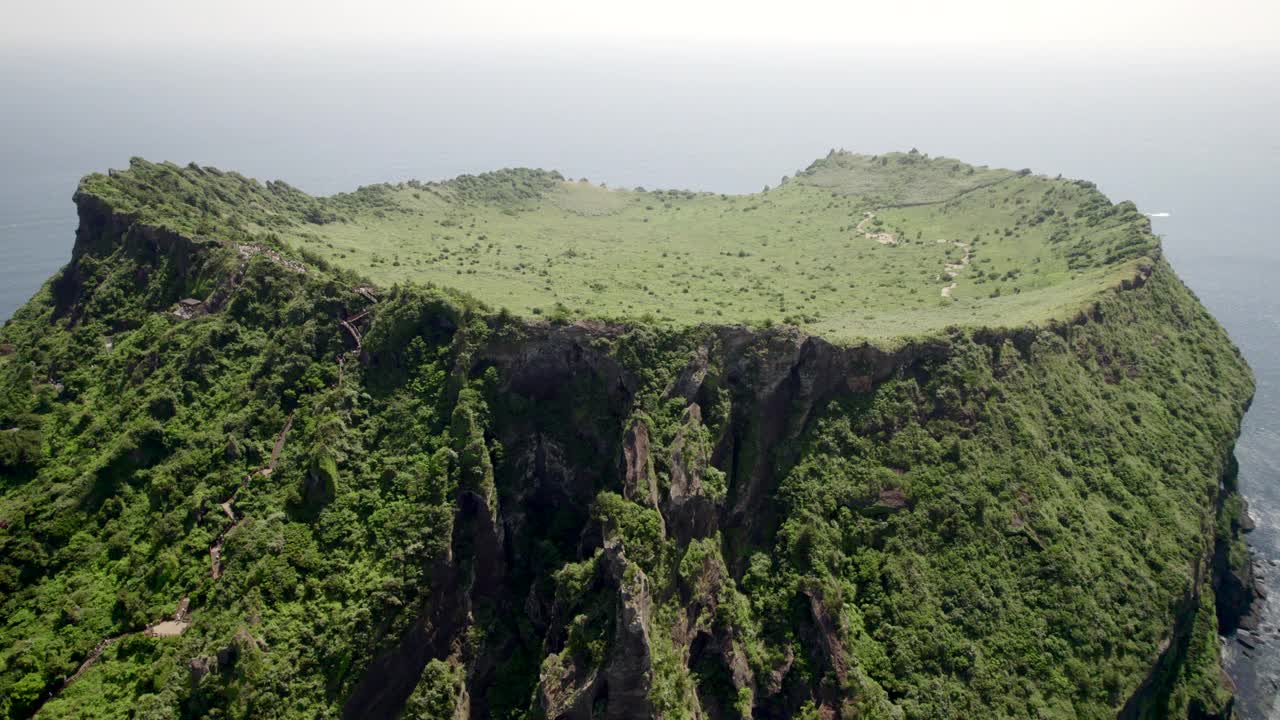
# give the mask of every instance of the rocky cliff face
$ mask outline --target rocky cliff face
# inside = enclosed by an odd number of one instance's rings
[[[466,376],[479,377],[492,367],[499,379],[492,392],[499,405],[518,397],[537,410],[518,414],[499,413],[485,431],[510,460],[499,468],[500,498],[482,535],[455,539],[454,559],[466,545],[477,572],[506,597],[490,596],[500,617],[527,615],[532,631],[556,662],[544,666],[536,689],[540,708],[550,717],[591,717],[603,707],[607,717],[652,717],[655,712],[648,698],[655,682],[651,633],[671,634],[672,651],[685,666],[708,662],[724,665],[736,692],[751,698],[758,690],[744,651],[733,635],[741,629],[699,627],[699,617],[715,617],[725,582],[734,583],[730,567],[746,568],[747,554],[730,546],[712,548],[684,587],[649,580],[641,567],[626,556],[625,530],[591,512],[600,491],[618,492],[622,502],[647,509],[661,531],[661,541],[680,555],[693,543],[709,541],[730,533],[752,543],[766,542],[777,532],[778,514],[772,503],[782,476],[796,460],[795,444],[817,413],[835,397],[868,392],[896,373],[917,372],[922,364],[946,356],[945,342],[927,342],[890,353],[872,347],[840,348],[790,329],[763,333],[737,328],[707,329],[680,349],[687,359],[668,368],[669,384],[647,388],[641,374],[627,368],[609,343],[630,340],[631,328],[587,324],[522,326],[471,351]],[[547,513],[567,513],[580,520],[564,550],[572,557],[594,558],[590,591],[609,596],[613,626],[608,653],[594,662],[563,650],[578,606],[548,597],[531,574],[529,550],[547,541]],[[409,696],[427,659],[432,641],[415,633],[377,663],[347,705],[349,716],[390,715],[398,703],[381,704],[363,691]],[[823,648],[819,663],[834,668],[841,683],[850,670],[820,588],[805,590],[814,626],[811,640]],[[655,392],[664,405],[676,409],[666,429],[652,430],[642,394]],[[681,607],[663,627],[653,628],[654,592]],[[456,622],[432,619],[437,600],[433,598],[420,630],[439,624],[455,637],[467,630]],[[469,687],[471,713],[484,716],[483,687]],[[709,707],[696,713],[732,717],[734,707]],[[372,368],[395,362],[375,353],[365,358]],[[445,604],[470,608],[477,600],[471,595]],[[500,644],[483,652],[505,657],[512,649]],[[493,679],[469,671],[466,676],[480,684]],[[718,415],[707,425],[703,405]],[[462,507],[485,507],[460,497]],[[786,676],[788,661],[774,672]]]
[[[1219,328],[1161,260],[1085,309],[1074,322],[1020,330],[959,331],[904,341],[897,348],[840,347],[794,329],[525,323],[446,292],[402,287],[386,293],[268,246],[199,241],[137,223],[84,196],[74,261],[5,331],[7,400],[0,421],[35,415],[50,445],[39,464],[4,468],[4,543],[44,548],[8,573],[6,616],[38,603],[81,561],[120,575],[100,613],[87,595],[75,611],[96,621],[47,619],[76,638],[44,668],[27,667],[49,712],[65,711],[79,688],[60,679],[102,637],[123,638],[98,663],[179,670],[183,681],[142,683],[125,696],[176,714],[341,712],[348,717],[756,718],[809,717],[1229,717],[1231,696],[1220,680],[1215,634],[1239,621],[1253,593],[1241,549],[1230,449],[1252,389],[1247,369]],[[150,608],[179,593],[191,595],[191,629],[181,648],[135,638]],[[82,493],[45,516],[31,508],[70,484]],[[164,577],[121,569],[155,566],[171,546],[176,570]],[[82,417],[110,409],[118,418],[93,430]],[[123,450],[89,449],[92,431],[113,439]],[[51,398],[42,384],[66,377],[66,392]],[[212,576],[201,563],[210,545],[219,549]],[[74,358],[91,346],[101,371]],[[60,529],[81,521],[85,538]],[[10,703],[11,716],[40,705]]]
[[[498,602],[497,616],[528,618],[529,625],[479,654],[509,655],[512,643],[533,640],[544,657],[536,688],[538,707],[550,717],[651,717],[658,683],[679,686],[682,673],[688,677],[686,691],[668,711],[711,717],[792,715],[809,707],[822,714],[901,714],[883,687],[870,677],[846,644],[850,631],[839,607],[846,601],[812,578],[795,586],[801,615],[792,619],[796,640],[764,664],[745,645],[758,641],[759,628],[735,626],[721,604],[742,602],[736,586],[748,571],[753,551],[771,546],[787,518],[779,500],[786,478],[805,457],[804,440],[831,405],[873,398],[885,385],[908,377],[923,385],[959,353],[976,352],[989,360],[993,375],[1005,374],[1062,340],[1076,342],[1076,356],[1101,352],[1079,337],[1120,307],[1104,307],[1047,333],[989,334],[922,341],[889,353],[872,347],[839,348],[797,332],[710,328],[686,339],[660,384],[649,383],[620,354],[633,329],[592,324],[523,326],[475,348],[465,373],[478,378],[490,367],[497,371],[492,394],[499,406],[519,397],[535,410],[514,414],[498,411],[486,432],[511,460],[498,468],[499,499],[494,520],[504,531],[486,534],[488,562],[483,563],[494,584],[517,591]],[[1145,675],[1128,693],[1121,717],[1165,714],[1188,668],[1187,651],[1199,609],[1212,602],[1202,593],[1216,590],[1223,631],[1249,599],[1251,582],[1225,563],[1226,547],[1238,541],[1238,527],[1228,520],[1227,531],[1189,542],[1191,567]],[[588,595],[603,596],[601,616],[582,615],[582,598],[558,598],[533,576],[527,551],[547,541],[547,512],[568,513],[580,521],[562,550],[590,564]],[[595,513],[602,489],[649,513],[660,541],[676,556],[699,561],[655,582],[627,554],[627,522]],[[848,502],[870,517],[912,513],[911,497],[900,488],[882,486]],[[955,422],[980,435],[982,421],[963,404],[937,399],[907,409],[925,422]],[[1228,435],[1207,462],[1227,479],[1208,491],[1203,524],[1234,500]],[[604,652],[582,655],[571,645],[574,623],[584,619],[612,627]],[[420,670],[401,647],[383,660],[404,673],[398,693],[408,696]],[[482,717],[487,709],[476,701],[489,679],[468,671],[470,712]],[[1025,531],[1036,550],[1047,550],[1018,508],[1009,521],[1010,530]],[[709,665],[724,685],[716,694],[690,676]],[[370,708],[357,693],[347,707],[350,715],[367,714]],[[389,675],[380,669],[365,680],[385,688]],[[664,419],[647,414],[655,400],[669,408]],[[668,655],[675,668],[654,670],[658,654]],[[801,662],[809,679],[797,683],[793,675]],[[1035,499],[1019,490],[1018,505],[1034,505]],[[1229,715],[1229,705],[1219,705],[1203,713]],[[1142,372],[1132,365],[1122,371],[1132,381]],[[1132,293],[1144,284],[1144,277],[1122,289]],[[869,427],[869,435],[882,438],[887,428]],[[887,416],[877,420],[893,425],[906,419]],[[1103,372],[1115,371],[1104,353]]]

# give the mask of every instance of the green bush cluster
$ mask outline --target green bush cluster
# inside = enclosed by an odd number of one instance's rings
[[[451,437],[449,389],[441,379],[455,363],[451,326],[434,325],[436,316],[461,320],[451,296],[423,290],[388,293],[366,335],[380,354],[411,324],[408,352],[382,356],[404,367],[367,386],[352,355],[339,367],[352,342],[337,320],[350,309],[370,305],[341,278],[314,268],[301,275],[259,254],[238,265],[214,257],[192,272],[120,245],[104,256],[86,256],[64,272],[78,274],[84,289],[68,309],[53,300],[55,280],[6,324],[2,335],[11,352],[0,358],[0,436],[6,453],[0,467],[0,602],[5,620],[0,629],[0,715],[23,718],[105,638],[124,636],[108,646],[95,669],[44,708],[42,716],[115,716],[136,704],[160,714],[315,715],[333,711],[371,657],[397,638],[413,619],[412,607],[431,590],[431,567],[449,548],[456,487],[465,480],[467,439]],[[186,321],[172,313],[170,302],[196,281],[232,290],[222,309]],[[145,638],[138,631],[170,615],[185,595],[200,622],[180,638]],[[192,684],[189,663],[214,658],[214,670]],[[293,417],[277,467],[265,475],[278,438]],[[213,580],[209,550],[221,539],[222,577]],[[226,500],[235,522],[218,505]]]

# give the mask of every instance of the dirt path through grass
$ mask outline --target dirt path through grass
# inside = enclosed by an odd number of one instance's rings
[[[941,296],[945,298],[951,298],[954,290],[958,285],[957,278],[960,272],[966,268],[971,259],[970,244],[958,240],[952,241],[954,245],[963,249],[965,253],[957,263],[948,263],[944,265],[943,276],[951,280],[950,284],[941,289]],[[946,242],[945,240],[939,240],[940,244]]]
[[[950,242],[964,250],[964,254],[957,263],[945,263],[942,275],[951,281],[950,284],[941,289],[941,297],[950,298],[958,285],[956,279],[961,271],[969,264],[971,257],[970,244],[957,240]],[[874,240],[885,245],[898,245],[898,240],[892,233],[880,231],[876,232],[871,231],[866,228],[875,220],[876,214],[871,211],[866,211],[863,218],[855,228],[855,232],[861,234],[864,238]],[[939,240],[940,244],[947,240]]]
[[[872,232],[867,230],[866,226],[874,221],[875,217],[874,212],[868,211],[864,213],[864,217],[855,228],[855,232],[861,233],[865,238],[874,240],[885,245],[896,245],[898,241],[896,237],[891,233],[885,232]]]

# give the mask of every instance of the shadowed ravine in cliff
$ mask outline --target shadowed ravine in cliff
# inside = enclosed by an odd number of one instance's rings
[[[504,469],[511,476],[498,478],[497,532],[489,523],[486,503],[472,495],[460,498],[453,553],[443,577],[463,594],[432,597],[414,628],[393,652],[377,660],[347,704],[348,717],[394,717],[430,657],[446,657],[466,623],[460,621],[478,601],[494,604],[496,617],[518,617],[530,608],[549,608],[554,601],[528,586],[525,551],[547,530],[531,518],[554,507],[587,520],[594,487],[620,485],[625,499],[660,510],[668,537],[682,545],[726,531],[760,543],[774,536],[776,519],[766,503],[794,459],[779,446],[802,435],[814,413],[837,395],[870,388],[896,372],[909,371],[923,358],[947,352],[942,342],[888,353],[872,347],[842,350],[818,338],[786,332],[766,335],[732,327],[712,332],[663,395],[686,406],[683,425],[689,433],[703,428],[699,398],[706,403],[711,382],[734,390],[734,411],[710,450],[685,447],[682,433],[672,443],[670,493],[661,498],[655,481],[648,425],[636,421],[622,433],[640,382],[608,354],[592,346],[599,339],[626,334],[627,328],[588,323],[563,327],[531,326],[518,344],[502,343],[477,350],[469,375],[478,376],[493,366],[505,380],[498,393],[540,399],[564,410],[535,420],[513,418],[511,424],[496,423],[489,431],[517,459]],[[643,701],[648,692],[648,587],[631,591],[623,576],[629,564],[620,543],[605,543],[603,581],[617,594],[619,637],[630,638],[601,671],[578,688],[543,687],[539,692],[549,716],[588,717],[597,702],[609,702],[609,717],[649,717],[652,711]],[[712,500],[702,492],[703,476],[721,457],[733,491],[727,498]],[[575,424],[573,399],[553,398],[553,388],[573,387],[577,398],[601,398],[598,414]],[[695,656],[729,652],[725,665],[742,665],[727,637],[708,644],[709,636],[694,632]],[[564,550],[589,555],[600,531],[585,522]],[[477,701],[491,675],[469,672],[467,692],[473,717],[486,715]],[[586,445],[586,466],[568,463],[566,445]],[[727,566],[741,569],[746,560],[728,542],[722,550]],[[565,630],[530,618],[551,645]],[[688,612],[691,626],[707,597],[693,597]],[[464,571],[455,566],[457,557],[475,557]],[[502,646],[485,649],[500,658],[511,650]],[[708,377],[712,357],[723,373]],[[489,667],[495,659],[483,656],[471,661]],[[740,667],[737,681],[750,687]],[[578,693],[568,704],[560,693]]]

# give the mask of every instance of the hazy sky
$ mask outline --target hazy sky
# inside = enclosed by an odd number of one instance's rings
[[[838,50],[902,48],[925,52],[965,49],[975,52],[1024,51],[1052,54],[1103,52],[1110,54],[1164,50],[1204,52],[1217,55],[1271,56],[1277,53],[1275,33],[1280,27],[1280,2],[1273,0],[881,0],[645,0],[639,3],[604,0],[124,0],[41,0],[7,2],[0,28],[0,47],[28,50],[129,48],[137,52],[172,46],[190,50],[241,47],[305,49],[487,43],[659,43],[692,48],[731,45]]]

